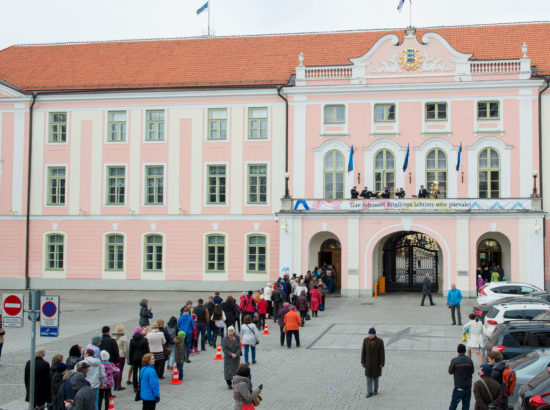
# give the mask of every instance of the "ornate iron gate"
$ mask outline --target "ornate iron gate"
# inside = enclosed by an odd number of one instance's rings
[[[384,245],[383,256],[383,269],[386,280],[386,288],[390,291],[422,291],[422,283],[426,274],[429,274],[432,282],[432,291],[437,293],[438,285],[438,245],[431,237],[417,232],[401,232],[388,239]]]

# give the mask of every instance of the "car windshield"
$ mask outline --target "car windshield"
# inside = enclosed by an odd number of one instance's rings
[[[550,320],[550,311],[547,311],[538,315],[533,318],[535,320]]]
[[[536,361],[540,356],[538,352],[534,351],[530,351],[517,356],[513,359],[508,362],[508,365],[516,371],[523,368],[528,366]]]

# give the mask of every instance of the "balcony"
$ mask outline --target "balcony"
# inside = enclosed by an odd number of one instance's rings
[[[496,213],[516,213],[541,212],[541,198],[507,198],[491,199],[469,198],[424,199],[416,198],[408,198],[406,199],[343,199],[339,200],[319,199],[283,199],[281,212],[286,212],[307,214],[312,213],[362,213],[369,214],[392,213],[416,213],[420,214],[433,213],[459,213],[463,214]]]

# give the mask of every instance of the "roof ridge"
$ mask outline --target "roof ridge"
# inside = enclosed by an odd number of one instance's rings
[[[105,40],[44,43],[15,44],[1,50],[2,51],[12,47],[37,47],[52,46],[75,45],[97,44],[118,43],[127,43],[173,41],[190,40],[209,40],[239,38],[276,37],[317,35],[321,35],[358,33],[381,32],[405,30],[406,29],[401,27],[397,28],[356,29],[327,31],[298,32],[280,33],[248,34],[235,35],[213,36],[195,36],[139,39],[125,39]],[[543,20],[539,21],[515,22],[493,23],[487,23],[464,25],[435,26],[413,27],[417,30],[478,27],[522,25],[545,24],[549,24],[550,20]]]

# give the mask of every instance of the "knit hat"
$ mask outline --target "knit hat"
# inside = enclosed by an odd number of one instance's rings
[[[480,370],[486,375],[490,375],[492,371],[492,365],[488,364],[483,364],[480,366]]]
[[[59,363],[55,365],[54,370],[60,373],[61,373],[67,370],[68,368],[68,366],[64,363]]]
[[[135,334],[141,333],[141,329],[142,331],[141,326],[140,328],[139,326],[135,328],[133,332]]]
[[[102,333],[104,334],[109,332],[110,331],[110,327],[108,326],[103,326],[102,329]]]
[[[101,342],[101,337],[99,336],[94,336],[91,341],[93,345],[94,344],[97,344]]]
[[[292,305],[288,308],[291,310],[296,310],[296,306]]]
[[[101,360],[104,361],[108,361],[110,357],[110,355],[106,350],[102,350],[100,353]]]
[[[369,329],[368,334],[374,334],[375,336],[376,332],[376,331],[374,327],[373,327]]]
[[[283,305],[283,307],[288,307],[289,305],[289,303],[288,302],[284,302]]]
[[[179,331],[178,334],[178,338],[184,338],[186,335],[187,334],[183,331]]]

